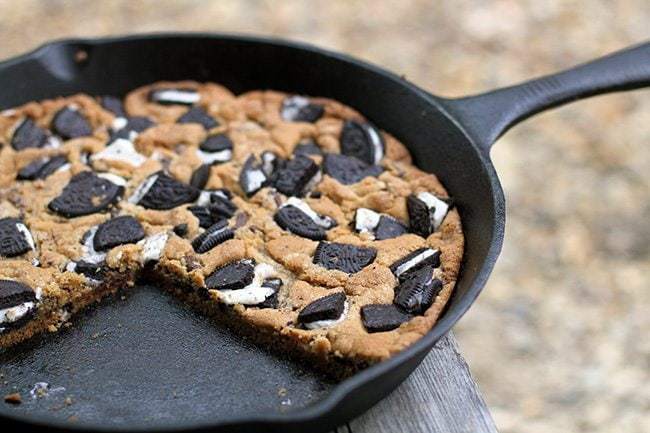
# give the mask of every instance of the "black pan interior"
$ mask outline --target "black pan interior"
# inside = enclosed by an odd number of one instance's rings
[[[310,407],[285,413],[286,407],[276,405],[278,399],[262,396],[251,387],[209,378],[205,368],[195,375],[190,370],[177,385],[189,414],[177,416],[164,395],[165,374],[133,376],[127,382],[152,415],[146,418],[134,404],[122,405],[108,392],[94,407],[89,402],[76,425],[92,428],[115,426],[122,428],[162,427],[159,413],[171,414],[163,423],[166,428],[190,428],[196,425],[228,425],[241,415],[260,425],[287,428],[311,427],[321,431],[362,412],[397,386],[418,364],[436,340],[451,328],[478,295],[495,261],[501,245],[504,224],[502,191],[488,158],[467,137],[456,121],[444,112],[443,102],[392,74],[353,59],[302,45],[254,38],[198,35],[162,35],[92,41],[67,41],[51,44],[33,53],[0,65],[0,81],[4,85],[0,97],[0,109],[34,100],[80,92],[121,95],[138,86],[160,80],[196,79],[220,82],[236,93],[265,88],[334,98],[352,106],[407,145],[417,166],[437,174],[455,199],[462,218],[466,240],[466,251],[459,283],[444,315],[429,334],[405,352],[336,386],[316,381],[312,375],[294,364],[280,363],[219,330],[204,336],[186,335],[202,344],[184,349],[173,346],[183,337],[173,329],[155,335],[156,344],[170,349],[154,352],[170,358],[157,360],[159,367],[180,364],[194,365],[202,360],[246,368],[243,381],[267,384],[276,375],[294,386],[293,408]],[[10,354],[3,357],[0,369],[9,371],[18,366],[23,372],[19,382],[25,386],[41,380],[38,373],[54,371],[42,366],[39,354],[55,352],[58,343],[71,352],[81,351],[88,359],[65,355],[72,368],[90,360],[101,360],[102,377],[119,376],[139,358],[132,352],[148,347],[145,339],[139,344],[114,328],[116,321],[138,320],[138,314],[148,314],[143,324],[169,321],[189,333],[193,326],[202,327],[198,318],[180,326],[181,307],[148,289],[125,302],[99,310],[75,322],[72,329],[59,336],[48,337],[23,351],[22,355]],[[106,339],[74,341],[77,332],[85,335],[103,325],[98,320],[106,315],[115,314],[115,320],[105,322],[117,340],[107,346],[123,364],[112,363],[106,353],[92,348],[103,345]],[[67,409],[41,416],[0,405],[0,414],[24,419],[62,420],[71,412]],[[241,351],[243,358],[213,353],[220,351]],[[160,312],[147,311],[145,300],[160,307]],[[240,360],[263,359],[264,368]],[[149,384],[155,392],[142,394]],[[153,338],[152,334],[144,332],[139,338]],[[209,388],[219,397],[210,399]],[[149,331],[149,326],[136,326],[142,331]],[[222,409],[208,410],[211,404]]]

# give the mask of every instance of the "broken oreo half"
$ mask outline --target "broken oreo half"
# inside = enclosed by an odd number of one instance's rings
[[[192,247],[196,252],[201,254],[207,252],[222,243],[234,237],[234,231],[228,227],[228,221],[224,219],[215,223],[195,238],[192,242]]]
[[[409,321],[413,316],[401,310],[395,304],[369,304],[361,307],[361,320],[368,333],[385,332],[398,328],[403,323]]]
[[[443,287],[442,281],[434,276],[434,267],[427,265],[416,270],[409,272],[408,276],[403,280],[395,290],[395,296],[394,303],[407,313],[416,314],[422,314],[431,306],[435,298]]]
[[[280,192],[288,196],[295,196],[299,197],[304,196],[305,192],[315,186],[314,184],[320,179],[320,170],[317,164],[309,157],[302,155],[298,155],[287,162],[280,169],[273,173],[273,186]]]
[[[196,90],[188,88],[163,88],[159,89],[150,90],[148,97],[149,101],[155,103],[163,105],[192,105],[200,101],[200,94]]]
[[[197,123],[203,126],[207,130],[217,127],[220,124],[202,108],[197,106],[195,106],[190,108],[187,112],[178,118],[177,123],[181,124],[192,123]]]
[[[376,165],[369,165],[355,157],[338,154],[326,154],[324,159],[323,166],[324,173],[332,177],[341,183],[348,185],[356,183],[367,177],[377,177],[383,172],[383,168]]]
[[[407,228],[396,219],[390,216],[380,214],[372,210],[365,208],[359,208],[355,213],[355,222],[354,227],[357,232],[370,234],[377,240],[383,240],[397,237],[407,232]]]
[[[5,279],[0,279],[0,310],[10,308],[29,302],[36,302],[37,300],[36,294],[32,288],[25,284],[17,281]],[[5,325],[5,323],[1,323],[1,327]]]
[[[55,133],[65,140],[92,135],[93,131],[91,125],[88,121],[78,110],[69,107],[65,107],[57,112],[52,120],[52,128]]]
[[[318,224],[308,215],[304,211],[293,205],[284,205],[274,214],[274,220],[280,227],[293,233],[299,236],[314,240],[324,240],[326,237],[326,228]]]
[[[95,233],[93,240],[93,246],[96,251],[106,251],[120,245],[138,242],[145,237],[144,229],[137,219],[131,216],[120,216],[111,219],[99,225]]]
[[[33,237],[21,219],[9,217],[0,219],[0,256],[5,257],[15,257],[23,254],[35,248]]]
[[[362,123],[348,119],[345,123],[341,132],[340,139],[341,153],[345,155],[355,157],[364,162],[370,165],[378,165],[384,156],[385,144],[380,132],[372,125],[368,123]]]
[[[200,192],[197,188],[174,179],[163,171],[159,171],[151,175],[141,183],[133,194],[129,199],[129,202],[140,205],[148,209],[163,210],[168,210],[184,204],[196,201],[199,196]]]
[[[38,126],[36,124],[32,119],[27,117],[28,118],[23,119],[19,126],[14,131],[11,141],[11,146],[18,151],[30,148],[40,148],[46,145],[48,141],[48,135],[46,131]]]
[[[425,248],[420,248],[408,254],[390,265],[391,272],[398,278],[403,279],[411,272],[419,269],[424,266],[432,266],[434,269],[440,266],[440,250],[423,247]]]
[[[244,259],[226,265],[217,269],[206,278],[205,282],[207,289],[226,290],[237,290],[245,287],[252,283],[254,277],[255,263],[253,259]]]
[[[286,121],[301,122],[309,122],[313,123],[322,117],[324,113],[324,107],[320,104],[311,103],[307,97],[296,95],[284,99],[280,112],[282,119]]]
[[[62,155],[58,155],[50,158],[41,158],[33,161],[18,171],[17,180],[30,180],[43,179],[49,176],[68,163],[68,161],[66,157]]]
[[[122,195],[124,191],[124,187],[116,184],[89,171],[84,171],[71,178],[70,182],[63,189],[60,195],[52,200],[47,206],[50,210],[65,217],[70,218],[86,215],[103,211],[116,202]]]
[[[376,257],[377,252],[374,248],[355,246],[356,245],[321,241],[318,245],[314,254],[313,263],[330,270],[338,270],[350,274],[356,273],[373,262]]]
[[[344,314],[345,308],[346,296],[344,292],[338,292],[320,298],[312,302],[302,309],[298,316],[298,322],[307,326],[315,322],[328,321],[335,321],[340,318]]]
[[[407,208],[409,215],[409,223],[412,232],[426,238],[440,227],[449,209],[449,204],[441,199],[430,193],[426,192],[422,192],[415,195],[410,195],[407,199]]]

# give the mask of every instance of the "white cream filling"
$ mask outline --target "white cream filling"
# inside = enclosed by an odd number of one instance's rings
[[[147,159],[144,155],[140,154],[135,148],[132,142],[123,138],[118,138],[111,143],[111,144],[101,151],[93,155],[92,160],[109,160],[126,162],[136,167],[141,166]]]
[[[235,304],[250,305],[256,305],[263,302],[275,292],[273,288],[261,286],[264,281],[276,275],[275,269],[270,264],[260,263],[255,266],[253,281],[247,286],[238,290],[226,290],[216,291],[221,301],[226,304],[231,305]]]
[[[0,323],[11,323],[15,322],[23,317],[31,311],[35,306],[35,302],[26,302],[19,305],[13,307],[7,308],[0,310]]]
[[[316,173],[307,183],[304,188],[303,191],[309,191],[315,187],[322,179],[322,174],[319,169]]]
[[[267,179],[267,177],[261,169],[253,169],[246,172],[246,188],[248,192],[251,192],[259,190]]]
[[[111,125],[111,129],[115,131],[118,131],[125,127],[128,123],[128,119],[123,117],[116,117],[113,121]]]
[[[60,172],[69,170],[71,168],[71,164],[69,163],[65,163],[67,164],[64,164],[56,170],[56,172]]]
[[[225,149],[220,151],[214,152],[206,152],[200,149],[197,149],[196,152],[197,155],[202,162],[207,164],[211,164],[215,162],[226,162],[232,159],[232,149]]]
[[[325,228],[332,228],[333,220],[327,216],[322,216],[315,212],[307,203],[302,200],[295,197],[290,197],[280,208],[291,205],[299,209],[314,221],[318,225]]]
[[[194,104],[200,101],[200,94],[195,91],[182,90],[170,89],[160,89],[155,92],[154,100],[158,102],[163,102],[183,104]]]
[[[156,181],[158,179],[158,175],[152,175],[149,177],[139,185],[130,197],[129,196],[128,202],[133,204],[137,204],[147,193]]]
[[[142,246],[142,254],[143,262],[145,263],[159,260],[167,242],[168,238],[168,233],[162,232],[150,236],[137,243]]]
[[[53,148],[57,148],[61,147],[62,143],[61,139],[58,137],[53,135],[48,138],[46,145],[44,146],[46,147]]]
[[[98,173],[97,176],[105,179],[108,180],[116,185],[120,186],[124,186],[127,184],[127,180],[120,176],[112,173]]]
[[[105,252],[99,252],[95,250],[94,245],[94,238],[98,228],[99,227],[95,226],[90,229],[90,233],[85,240],[84,244],[82,246],[82,250],[83,254],[81,260],[87,262],[96,264],[105,260],[106,254]]]
[[[344,306],[344,310],[340,316],[336,319],[321,320],[307,323],[303,324],[306,328],[311,330],[315,329],[326,328],[332,327],[342,322],[346,317],[348,312],[349,306],[347,301],[345,301]]]
[[[274,170],[274,163],[277,159],[277,157],[274,153],[270,152],[265,152],[261,155],[262,163],[262,170],[266,176],[270,176]]]
[[[423,201],[430,209],[433,208],[435,209],[431,219],[435,231],[441,225],[449,209],[449,205],[445,202],[434,195],[428,192],[422,192],[417,194],[417,198]]]
[[[16,229],[23,234],[24,237],[26,241],[29,245],[32,250],[35,250],[35,244],[32,236],[30,232],[26,226],[22,223],[18,222],[20,223],[16,223]]]
[[[436,254],[437,250],[431,249],[427,249],[421,253],[399,266],[397,268],[394,274],[398,277],[412,268],[416,266],[421,262],[426,259]]]
[[[372,235],[375,229],[379,223],[381,216],[380,214],[372,210],[365,208],[358,208],[355,214],[355,228],[357,232],[364,233],[368,233]]]
[[[288,98],[284,101],[282,106],[281,115],[284,120],[291,121],[295,120],[299,113],[301,109],[309,105],[309,99],[303,96],[296,95]]]
[[[383,149],[381,137],[374,127],[367,125],[366,130],[370,138],[370,140],[374,150],[374,164],[378,165],[383,158]]]

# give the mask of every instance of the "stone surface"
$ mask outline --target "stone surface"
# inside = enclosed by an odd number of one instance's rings
[[[595,432],[624,431],[631,433],[650,431],[650,340],[646,337],[650,327],[648,278],[650,271],[650,91],[639,91],[593,99],[541,115],[509,132],[497,145],[492,154],[508,197],[508,226],[503,254],[484,293],[456,330],[456,335],[501,431],[531,433],[552,431]],[[443,2],[411,1],[336,2],[188,1],[39,2],[32,0],[13,2],[0,0],[0,33],[3,37],[0,58],[18,54],[50,39],[72,36],[92,36],[166,30],[221,31],[260,33],[299,39],[355,55],[400,73],[424,88],[443,95],[462,95],[509,84],[574,64],[649,38],[650,10],[645,0],[607,1],[494,1],[464,0]]]

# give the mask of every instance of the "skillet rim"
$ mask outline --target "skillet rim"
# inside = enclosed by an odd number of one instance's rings
[[[319,47],[309,43],[294,41],[282,38],[236,33],[204,32],[148,32],[131,34],[81,38],[61,38],[46,42],[28,52],[0,61],[0,71],[40,57],[53,47],[78,45],[90,47],[144,40],[185,39],[199,39],[229,41],[280,47],[310,52],[321,56],[348,63],[396,83],[430,104],[458,129],[473,148],[480,160],[488,178],[492,194],[494,218],[492,228],[490,246],[473,282],[453,310],[446,308],[442,316],[427,333],[410,346],[388,359],[363,370],[335,385],[325,397],[303,408],[291,412],[241,416],[222,422],[213,423],[202,421],[185,423],[185,427],[158,425],[151,429],[122,426],[112,426],[108,429],[93,423],[70,423],[53,417],[30,415],[0,414],[0,419],[11,419],[14,423],[43,428],[54,428],[70,431],[118,431],[199,432],[214,428],[244,427],[258,427],[263,424],[279,426],[300,423],[312,423],[329,414],[351,394],[368,382],[391,372],[414,357],[431,350],[437,341],[448,332],[469,309],[483,289],[493,269],[503,245],[505,222],[505,198],[498,176],[487,151],[476,142],[479,137],[473,137],[463,125],[462,120],[452,115],[445,105],[445,101],[453,101],[433,95],[394,73],[374,64],[343,53]],[[464,256],[461,272],[465,261]]]

